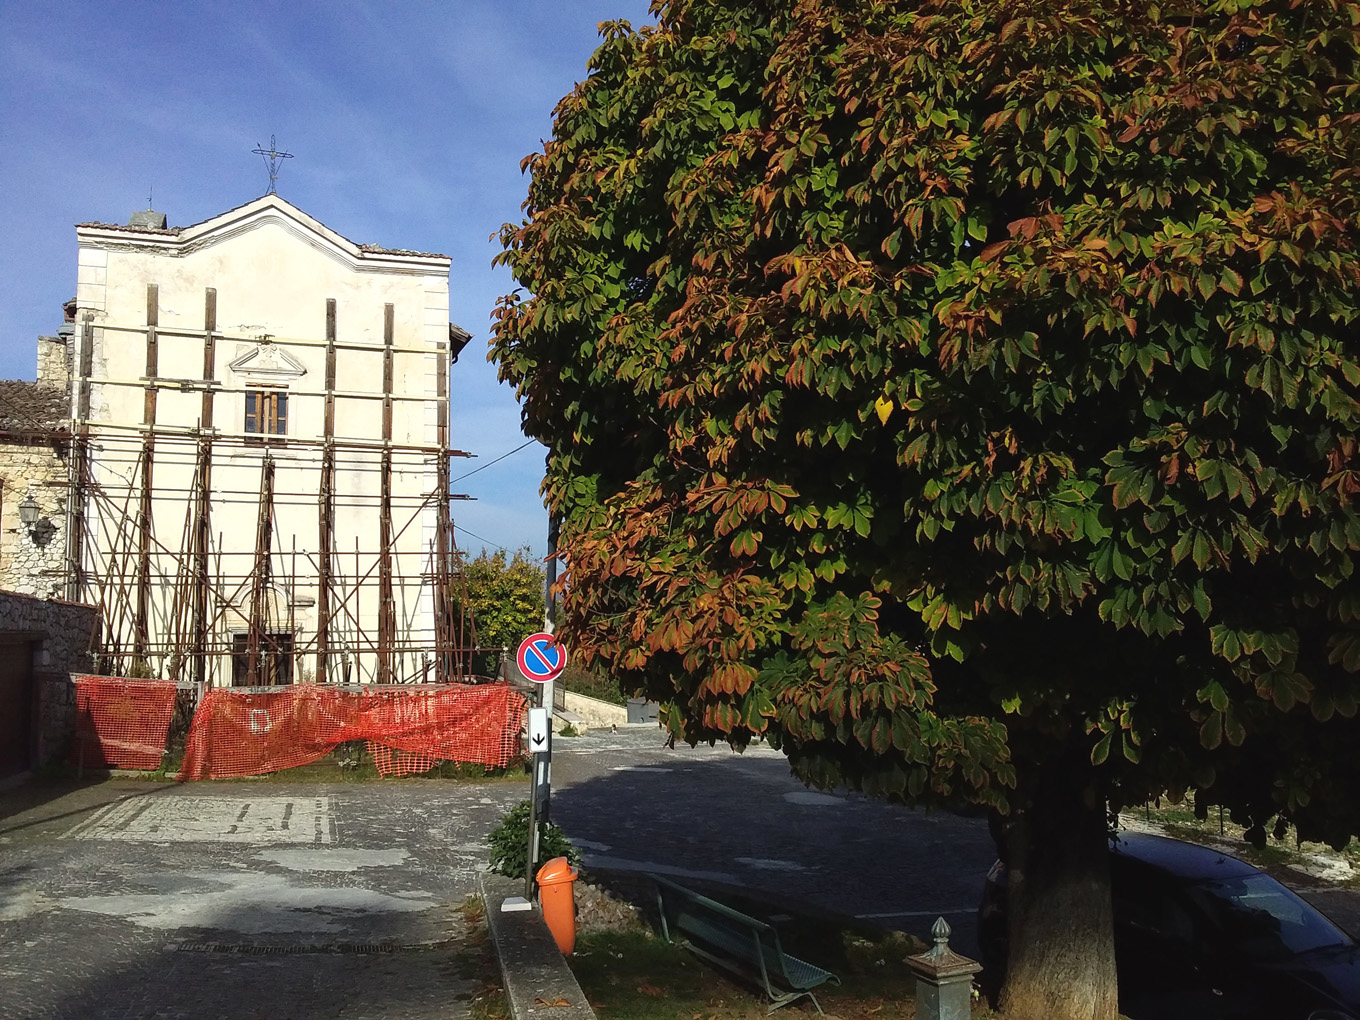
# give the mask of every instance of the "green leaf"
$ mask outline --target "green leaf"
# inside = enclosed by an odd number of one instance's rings
[[[1199,733],[1201,745],[1205,748],[1211,750],[1218,748],[1222,741],[1223,731],[1223,714],[1217,710],[1210,713],[1201,726]]]
[[[1104,734],[1092,749],[1090,759],[1092,764],[1098,766],[1104,764],[1108,757],[1114,732],[1112,731]]]

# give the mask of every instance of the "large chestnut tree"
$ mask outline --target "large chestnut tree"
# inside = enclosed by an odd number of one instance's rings
[[[586,79],[557,107],[552,138],[524,163],[530,176],[524,221],[503,228],[503,259],[522,288],[498,306],[491,354],[522,399],[526,432],[548,445],[546,500],[559,519],[566,581],[560,628],[578,658],[605,662],[630,688],[662,701],[672,733],[689,741],[770,737],[802,778],[919,803],[968,801],[988,807],[1011,874],[1011,958],[1001,1006],[1014,1018],[1110,1020],[1117,1011],[1105,845],[1109,811],[1164,795],[1223,805],[1258,838],[1272,825],[1341,845],[1360,829],[1360,598],[1353,573],[1360,544],[1360,345],[1356,321],[1360,287],[1360,6],[1341,0],[766,0],[658,0],[655,28],[606,23]]]

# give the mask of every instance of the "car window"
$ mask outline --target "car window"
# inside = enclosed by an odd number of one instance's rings
[[[1192,883],[1186,892],[1222,932],[1225,944],[1247,957],[1262,960],[1276,960],[1323,947],[1349,944],[1349,938],[1303,900],[1266,874],[1256,874],[1229,879]]]
[[[1142,874],[1120,875],[1120,881],[1114,883],[1113,907],[1116,925],[1154,936],[1161,940],[1189,945],[1195,942],[1194,924],[1191,916],[1166,885],[1157,885]]]

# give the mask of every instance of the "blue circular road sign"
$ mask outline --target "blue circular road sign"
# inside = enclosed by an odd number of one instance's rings
[[[525,638],[519,646],[517,653],[517,664],[522,674],[530,680],[543,683],[556,679],[563,671],[567,662],[565,650],[557,644],[553,635],[544,632],[540,632]]]

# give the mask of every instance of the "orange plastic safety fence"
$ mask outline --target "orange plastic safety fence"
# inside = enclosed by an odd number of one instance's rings
[[[436,765],[438,760],[422,752],[410,752],[391,747],[385,744],[369,740],[366,746],[372,756],[378,772],[382,775],[407,775],[420,774],[428,771]]]
[[[176,688],[175,682],[86,675],[74,675],[76,719],[75,738],[70,751],[70,761],[79,766],[97,768],[118,768],[150,771],[160,767],[175,706]]]
[[[271,772],[314,762],[345,741],[366,740],[382,745],[388,752],[374,755],[381,774],[414,772],[421,763],[446,760],[504,767],[516,756],[524,699],[504,684],[435,686],[429,685],[357,691],[313,684],[298,684],[264,692],[216,688],[206,693],[194,717],[180,774],[181,779],[221,778]]]

